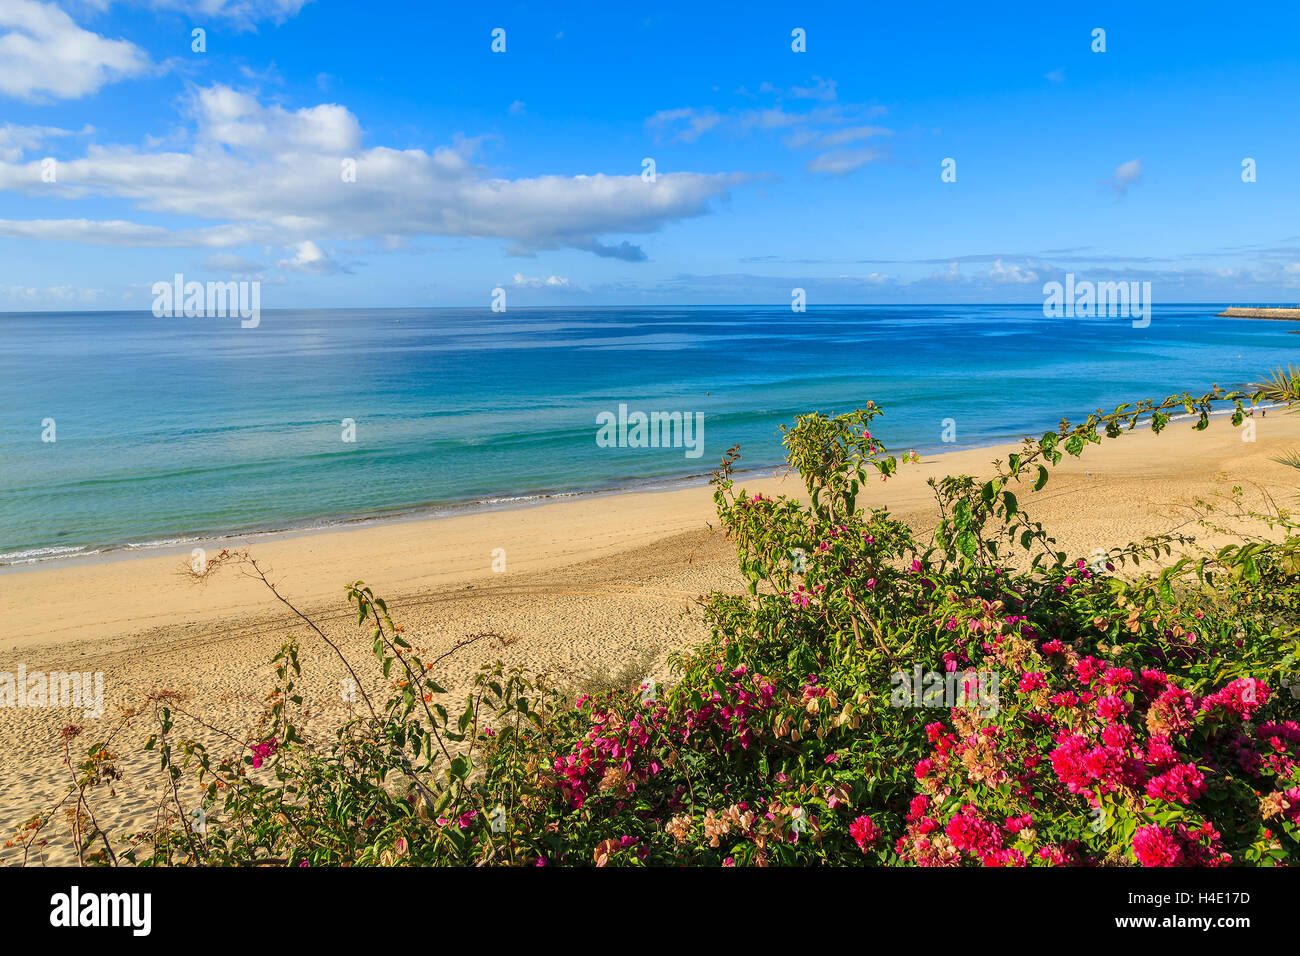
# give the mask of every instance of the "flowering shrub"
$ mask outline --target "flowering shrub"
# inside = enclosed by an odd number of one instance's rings
[[[279,684],[264,724],[234,757],[217,759],[195,742],[169,742],[171,701],[158,701],[161,765],[178,780],[174,749],[181,748],[203,786],[206,826],[197,832],[175,786],[170,824],[111,858],[141,864],[274,862],[286,865],[449,864],[578,865],[1285,865],[1296,861],[1300,838],[1300,708],[1284,687],[1295,671],[1300,540],[1285,513],[1263,516],[1275,533],[1205,554],[1188,539],[1165,536],[1114,547],[1100,559],[1066,555],[1019,501],[1046,485],[1052,466],[1147,420],[1158,433],[1181,408],[1203,429],[1215,404],[1232,402],[1234,423],[1242,421],[1241,400],[1218,391],[1123,407],[1029,440],[983,483],[964,475],[932,481],[940,521],[927,541],[882,509],[856,507],[866,481],[887,479],[908,463],[890,456],[869,428],[882,411],[873,405],[844,416],[804,415],[784,435],[790,461],[806,485],[802,500],[751,495],[735,485],[733,448],[713,478],[719,518],[735,545],[749,593],[708,598],[709,641],[671,658],[677,680],[667,691],[612,692],[571,703],[543,680],[494,666],[482,670],[463,709],[452,717],[431,663],[404,640],[383,602],[358,582],[347,591],[395,695],[379,708],[369,700],[328,751],[305,744],[294,728],[297,643],[287,644],[276,661]],[[978,708],[945,698],[943,683],[966,690],[982,674]],[[891,693],[923,674],[938,675],[937,694]]]

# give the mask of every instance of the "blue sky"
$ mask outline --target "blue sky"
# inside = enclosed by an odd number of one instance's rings
[[[1295,4],[959,4],[951,5],[657,4],[360,4],[338,0],[0,0],[0,309],[149,308],[157,280],[260,280],[263,307],[486,305],[499,285],[513,305],[789,303],[792,287],[806,288],[808,303],[1041,302],[1043,282],[1061,278],[1151,280],[1153,301],[1300,302],[1299,13]],[[506,52],[491,52],[493,29],[505,29]],[[943,159],[956,160],[956,182],[941,181]],[[794,28],[806,31],[806,53],[791,50]],[[1243,159],[1256,161],[1256,182],[1242,182]],[[192,51],[193,29],[205,30],[206,52]],[[1105,29],[1105,53],[1092,51],[1095,28]],[[642,178],[644,158],[655,160],[655,181]]]

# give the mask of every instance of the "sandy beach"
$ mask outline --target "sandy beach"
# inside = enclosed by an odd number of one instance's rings
[[[439,678],[455,693],[483,663],[497,659],[555,673],[569,687],[643,660],[651,677],[668,678],[666,655],[706,636],[696,598],[713,590],[740,591],[733,550],[716,526],[710,486],[702,484],[655,492],[631,492],[552,502],[527,508],[389,523],[259,541],[249,548],[279,590],[343,645],[354,664],[370,667],[369,647],[345,601],[343,586],[360,578],[382,595],[411,643],[440,653],[470,633],[496,633],[449,658]],[[59,730],[72,722],[88,729],[74,745],[74,756],[127,708],[143,708],[150,692],[168,690],[181,694],[182,708],[239,737],[256,723],[271,684],[270,659],[290,633],[302,637],[307,732],[326,736],[349,711],[339,691],[343,667],[267,589],[232,566],[196,582],[187,572],[189,554],[163,554],[53,568],[36,568],[0,574],[0,672],[78,671],[104,674],[104,714],[97,720],[61,708],[0,709],[0,825],[8,841],[15,826],[62,798],[72,775],[63,764]],[[1142,430],[1063,462],[1043,492],[1021,494],[1021,505],[1054,532],[1062,549],[1078,554],[1175,529],[1212,544],[1196,523],[1195,501],[1241,484],[1249,504],[1290,506],[1300,475],[1270,459],[1300,446],[1300,418],[1278,412],[1255,419],[1256,441],[1248,442],[1221,417],[1203,435],[1178,422],[1158,437]],[[883,505],[923,532],[935,523],[928,477],[962,473],[981,475],[1014,445],[928,456],[870,491],[865,504]],[[149,827],[158,804],[156,761],[139,751],[151,724],[141,714],[113,744],[122,778],[112,784],[117,799],[100,803],[101,823],[119,831]],[[50,863],[75,862],[65,820],[55,819],[43,858]],[[745,487],[768,494],[796,493],[796,481],[773,475],[747,478]],[[176,732],[222,741],[182,715]],[[2,862],[17,862],[16,849],[0,849]],[[384,682],[369,668],[377,691]]]

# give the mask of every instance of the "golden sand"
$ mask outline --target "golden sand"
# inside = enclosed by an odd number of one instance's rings
[[[368,675],[371,651],[344,599],[344,585],[360,577],[383,597],[411,643],[439,653],[470,633],[493,632],[502,636],[466,647],[446,662],[439,679],[454,692],[463,688],[481,663],[497,659],[535,669],[549,668],[571,683],[652,656],[651,677],[667,678],[666,655],[706,637],[695,598],[712,590],[742,591],[732,547],[717,529],[709,485],[654,492],[632,492],[545,503],[528,508],[368,525],[349,530],[260,539],[248,548],[287,598],[309,613]],[[0,670],[103,672],[105,712],[97,721],[61,708],[0,710],[0,844],[24,819],[61,799],[72,775],[63,765],[59,729],[74,722],[88,728],[74,744],[74,757],[105,732],[124,707],[143,707],[150,692],[169,689],[183,695],[182,707],[239,737],[255,724],[271,685],[270,660],[289,633],[302,637],[307,732],[324,736],[349,712],[339,689],[346,674],[339,663],[264,586],[232,566],[197,582],[186,572],[188,552],[0,574]],[[1155,533],[1175,531],[1201,536],[1194,501],[1242,484],[1251,503],[1292,504],[1300,474],[1270,460],[1300,445],[1300,419],[1277,412],[1255,420],[1257,441],[1248,442],[1221,417],[1200,435],[1181,422],[1158,437],[1141,430],[1065,461],[1041,493],[1020,492],[1020,502],[1056,536],[1062,549],[1081,556]],[[982,475],[1014,445],[929,456],[863,495],[863,505],[883,505],[924,533],[935,519],[927,477],[961,473]],[[149,827],[160,799],[155,759],[139,751],[151,728],[142,715],[113,745],[124,777],[113,784],[114,798],[96,797],[101,822],[119,832]],[[44,857],[51,862],[75,862],[65,822],[55,821]],[[765,475],[743,480],[751,492],[795,493],[798,481]],[[222,739],[180,716],[176,733],[202,735],[220,750]],[[495,549],[505,549],[505,571],[492,571]],[[15,849],[0,849],[0,861],[15,862]],[[376,673],[370,688],[383,693]]]

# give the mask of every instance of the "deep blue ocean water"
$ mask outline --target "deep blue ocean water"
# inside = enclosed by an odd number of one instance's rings
[[[873,431],[892,450],[940,451],[944,418],[956,420],[958,448],[1013,439],[1124,401],[1256,381],[1269,369],[1296,359],[1288,322],[1218,319],[1219,306],[1157,306],[1145,330],[1122,318],[1048,319],[1036,306],[821,307],[796,315],[787,306],[557,309],[319,310],[265,312],[256,329],[241,329],[238,319],[156,318],[150,313],[0,313],[0,565],[257,530],[275,530],[452,505],[613,488],[709,472],[729,446],[740,443],[744,466],[774,465],[782,459],[778,426],[807,411],[844,412],[873,399],[887,411]],[[622,404],[634,411],[704,413],[703,457],[690,460],[681,448],[600,448],[595,417]],[[356,442],[343,442],[343,418],[356,421]],[[42,442],[43,420],[54,419],[56,442]]]

